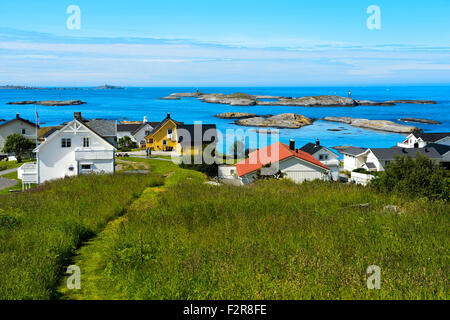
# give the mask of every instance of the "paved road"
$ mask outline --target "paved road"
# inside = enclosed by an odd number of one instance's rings
[[[13,172],[17,171],[19,169],[17,168],[11,168],[13,169],[9,169],[2,171],[0,171],[0,176]]]
[[[16,180],[3,178],[1,176],[9,173],[14,172],[18,170],[18,168],[12,168],[14,169],[9,169],[2,171],[0,171],[0,191],[1,190],[11,187],[17,184],[19,182]]]
[[[2,190],[13,186],[17,184],[19,182],[16,180],[8,179],[0,177],[0,190]]]

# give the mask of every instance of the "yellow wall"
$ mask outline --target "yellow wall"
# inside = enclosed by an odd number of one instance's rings
[[[178,145],[179,145],[176,138],[177,137],[176,130],[176,123],[170,119],[160,128],[154,134],[150,135],[145,138],[146,142],[146,148],[151,148],[155,151],[160,151],[165,150],[165,147],[173,147],[175,151]],[[173,129],[173,136],[175,137],[174,141],[166,136],[169,129]],[[167,144],[163,147],[163,141],[167,139]],[[153,137],[153,143],[149,142]]]

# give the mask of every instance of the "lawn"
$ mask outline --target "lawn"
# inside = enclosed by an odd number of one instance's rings
[[[23,165],[24,163],[32,161],[32,160],[25,159],[20,163],[19,163],[16,161],[0,161],[0,172],[8,169],[17,168]]]
[[[180,170],[169,162],[150,160],[155,171],[169,175],[164,187],[150,188],[131,206],[121,220],[111,224],[89,245],[81,249],[74,262],[85,271],[81,290],[73,291],[62,289],[66,299],[383,299],[448,299],[449,231],[448,203],[408,199],[391,195],[381,195],[368,188],[334,183],[312,182],[296,185],[286,180],[278,181],[270,180],[243,187],[204,185],[204,179],[188,170]],[[366,269],[370,264],[381,267],[381,290],[368,290]]]

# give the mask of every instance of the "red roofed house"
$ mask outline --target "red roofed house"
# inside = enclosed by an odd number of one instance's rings
[[[281,171],[285,177],[290,179],[297,183],[300,183],[306,180],[313,180],[317,179],[326,180],[330,180],[330,169],[311,155],[305,152],[295,148],[295,141],[291,140],[289,146],[283,143],[278,142],[266,147],[250,153],[248,158],[236,164],[237,172],[239,178],[244,185],[250,183],[256,178],[258,170],[261,170],[261,174],[275,173]],[[270,165],[270,168],[264,167]]]

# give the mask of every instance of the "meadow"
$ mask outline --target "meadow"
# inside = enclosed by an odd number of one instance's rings
[[[381,194],[365,187],[323,182],[310,182],[297,185],[285,180],[269,180],[242,187],[206,185],[204,177],[197,172],[178,168],[169,162],[139,159],[135,161],[147,162],[153,170],[166,176],[164,186],[149,188],[129,207],[123,217],[112,222],[92,241],[78,251],[74,261],[83,271],[81,290],[68,290],[62,280],[60,284],[60,291],[63,299],[448,299],[449,233],[449,208],[446,202],[410,198],[393,194]],[[367,289],[367,268],[370,264],[381,267],[381,290]]]
[[[57,289],[62,276],[76,251],[84,242],[103,230],[109,221],[122,215],[129,204],[141,194],[146,187],[160,185],[163,181],[160,175],[144,175],[118,174],[116,175],[92,175],[65,179],[45,184],[24,193],[0,195],[0,299],[51,299],[59,297]]]

